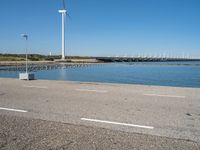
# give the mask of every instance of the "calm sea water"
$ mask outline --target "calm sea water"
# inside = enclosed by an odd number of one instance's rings
[[[72,81],[93,82],[119,83],[132,84],[157,85],[166,86],[189,87],[200,87],[200,62],[152,62],[148,63],[116,63],[96,65],[91,65],[87,67],[73,68],[39,71],[35,72],[36,79],[55,80],[68,80]],[[13,71],[0,71],[0,77],[14,78],[18,78],[19,72]]]

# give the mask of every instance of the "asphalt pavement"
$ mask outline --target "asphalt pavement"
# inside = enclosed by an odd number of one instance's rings
[[[40,80],[28,81],[22,81],[15,79],[6,79],[0,78],[0,114],[1,128],[6,127],[1,132],[1,148],[8,148],[9,143],[14,144],[13,141],[9,141],[11,135],[9,133],[17,133],[17,137],[24,134],[23,130],[28,130],[29,125],[31,132],[35,131],[34,137],[28,138],[29,134],[24,136],[28,139],[33,139],[28,142],[29,146],[35,142],[33,138],[41,136],[47,140],[43,143],[39,140],[40,146],[48,147],[48,140],[51,148],[55,136],[59,133],[61,143],[60,147],[66,140],[61,140],[63,136],[67,139],[71,137],[70,135],[61,134],[65,129],[70,128],[77,131],[77,136],[86,137],[87,141],[77,137],[72,140],[82,145],[93,145],[89,142],[95,142],[94,147],[82,147],[85,149],[95,149],[95,146],[100,149],[111,149],[112,147],[101,146],[101,142],[110,145],[118,145],[120,148],[114,147],[114,149],[182,149],[197,149],[200,142],[200,89],[196,88],[182,88],[172,87],[150,86],[137,85],[115,84],[86,83],[62,81],[44,81]],[[53,131],[51,136],[41,134],[44,132],[37,132],[38,124],[43,124],[41,131],[51,130],[47,125],[58,126],[58,130]],[[2,145],[2,139],[8,141]],[[96,135],[90,137],[90,133]],[[115,140],[109,142],[110,138]],[[22,122],[27,122],[28,126]],[[78,146],[77,149],[83,149]],[[4,134],[7,135],[4,139]],[[87,132],[81,132],[83,130]],[[108,139],[102,141],[102,139]],[[118,142],[112,142],[116,140]],[[19,144],[19,150],[21,144]],[[59,127],[60,125],[63,129]],[[28,149],[33,149],[29,147]]]

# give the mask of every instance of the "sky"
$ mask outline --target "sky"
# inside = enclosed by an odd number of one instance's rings
[[[124,56],[147,55],[158,55],[162,54],[175,56],[180,55],[200,56],[200,0],[66,0],[67,9],[71,17],[67,19],[66,32],[66,55],[87,56]],[[29,53],[36,53],[48,55],[51,51],[52,54],[61,54],[61,15],[57,12],[62,6],[62,0],[0,0],[0,53],[25,53],[24,47],[25,43],[23,38],[19,37],[21,33],[27,33],[29,36]]]

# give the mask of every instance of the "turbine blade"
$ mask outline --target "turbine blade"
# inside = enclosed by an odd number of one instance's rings
[[[71,21],[72,19],[72,18],[67,12],[66,14]]]
[[[62,0],[63,4],[63,9],[66,9],[65,0]]]

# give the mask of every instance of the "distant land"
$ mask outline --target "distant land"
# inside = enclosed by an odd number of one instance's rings
[[[61,57],[61,55],[55,55],[49,56],[51,55],[46,56],[48,55],[34,54],[28,54],[28,60],[33,61],[53,61],[57,59],[60,59]],[[25,61],[26,57],[26,55],[24,54],[4,54],[0,53],[0,61]],[[67,56],[66,59],[89,59],[93,57],[80,56],[82,57],[78,56]]]
[[[65,59],[67,59],[63,62],[74,62],[80,63],[84,62],[93,63],[97,63],[116,62],[151,62],[170,61],[200,61],[200,59],[188,58],[182,58],[158,57],[149,57],[145,56],[131,57],[125,56],[127,57],[103,57],[85,56],[66,56]],[[35,61],[58,62],[62,62],[60,59],[61,59],[61,55],[50,55],[32,54],[28,54],[28,60],[31,61]],[[22,61],[22,62],[26,60],[26,55],[24,54],[4,54],[0,53],[0,61],[3,62],[18,62]]]

